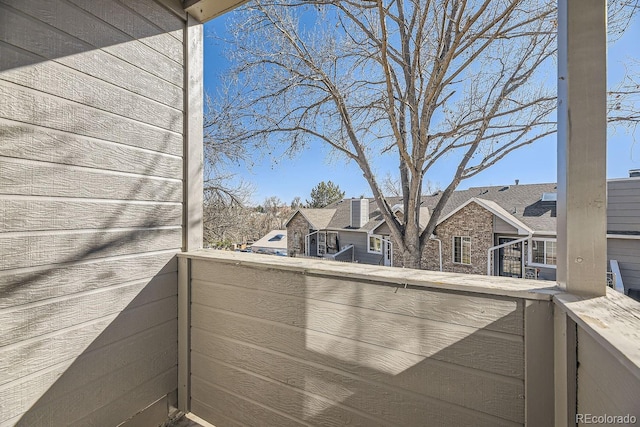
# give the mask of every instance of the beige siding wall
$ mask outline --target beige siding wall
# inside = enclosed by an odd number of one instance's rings
[[[115,1],[65,0],[0,0],[0,305],[0,426],[117,425],[176,389],[177,269],[175,254],[182,247],[183,109],[183,19],[152,0]]]
[[[494,215],[494,232],[498,234],[517,235],[519,231],[513,226],[502,219]]]
[[[633,416],[637,420],[631,424],[628,419],[624,422],[601,422],[596,424],[605,425],[635,425],[640,419],[640,406],[639,402],[640,390],[640,380],[637,367],[633,373],[602,345],[603,340],[597,341],[579,325],[577,331],[578,359],[577,382],[577,414],[590,414],[594,416]],[[596,423],[590,423],[583,419],[577,425],[582,426]]]
[[[297,260],[278,260],[262,265],[252,265],[255,258],[240,257],[235,261],[192,259],[191,269],[191,410],[216,425],[279,426],[327,425],[382,426],[523,426],[525,414],[524,304],[522,299],[433,289],[391,286],[374,274],[380,268],[373,266],[331,263],[331,269],[357,269],[368,275],[366,280],[351,280],[339,273],[323,274],[320,268],[329,268],[329,263],[307,261],[296,268]],[[410,270],[384,269],[390,273]]]

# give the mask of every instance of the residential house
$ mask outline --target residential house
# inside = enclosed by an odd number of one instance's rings
[[[325,208],[320,209],[302,208],[297,210],[286,223],[289,236],[288,246],[290,256],[296,256],[300,255],[333,259],[378,265],[393,266],[393,244],[389,233],[381,234],[376,230],[384,223],[374,200],[366,198],[354,198],[339,201]],[[395,212],[400,214],[400,205],[394,205]],[[423,217],[428,219],[428,213],[425,209]],[[391,200],[400,203],[400,199],[396,198]]]
[[[549,280],[556,280],[557,249],[556,240],[556,215],[557,185],[553,183],[516,185],[477,187],[454,192],[443,210],[434,233],[423,252],[422,263],[424,269],[454,272]],[[402,259],[389,229],[373,199],[346,199],[324,209],[299,209],[286,225],[296,236],[290,242],[295,250],[292,255],[301,254],[334,259],[336,254],[352,245],[353,262],[401,267]],[[618,281],[625,284],[627,291],[640,288],[640,178],[632,177],[609,181],[608,232],[609,261],[616,273]],[[421,222],[423,227],[442,194],[436,193],[422,198]],[[398,198],[390,198],[394,211],[401,219],[402,207]]]
[[[251,245],[251,252],[273,255],[278,255],[287,256],[287,230],[272,230],[264,236]]]

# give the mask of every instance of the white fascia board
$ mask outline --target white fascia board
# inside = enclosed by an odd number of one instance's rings
[[[186,12],[200,22],[204,23],[225,13],[247,2],[249,0],[185,0],[183,3],[183,7]]]

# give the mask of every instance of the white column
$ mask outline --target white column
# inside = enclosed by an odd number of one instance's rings
[[[183,236],[183,250],[187,251],[202,248],[203,244],[203,90],[203,26],[189,14],[184,37],[185,49],[185,117],[184,174]]]
[[[558,207],[557,211],[558,251],[557,282],[561,287],[572,293],[591,295],[604,295],[606,288],[606,28],[606,0],[558,0]]]

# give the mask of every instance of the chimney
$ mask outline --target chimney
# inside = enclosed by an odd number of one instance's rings
[[[351,219],[350,223],[351,227],[355,228],[359,228],[365,225],[369,220],[369,200],[366,198],[362,198],[358,199],[352,198],[351,201]]]
[[[519,185],[519,179],[515,179],[515,185]]]
[[[629,177],[640,177],[640,169],[632,169],[630,170],[629,171]]]

